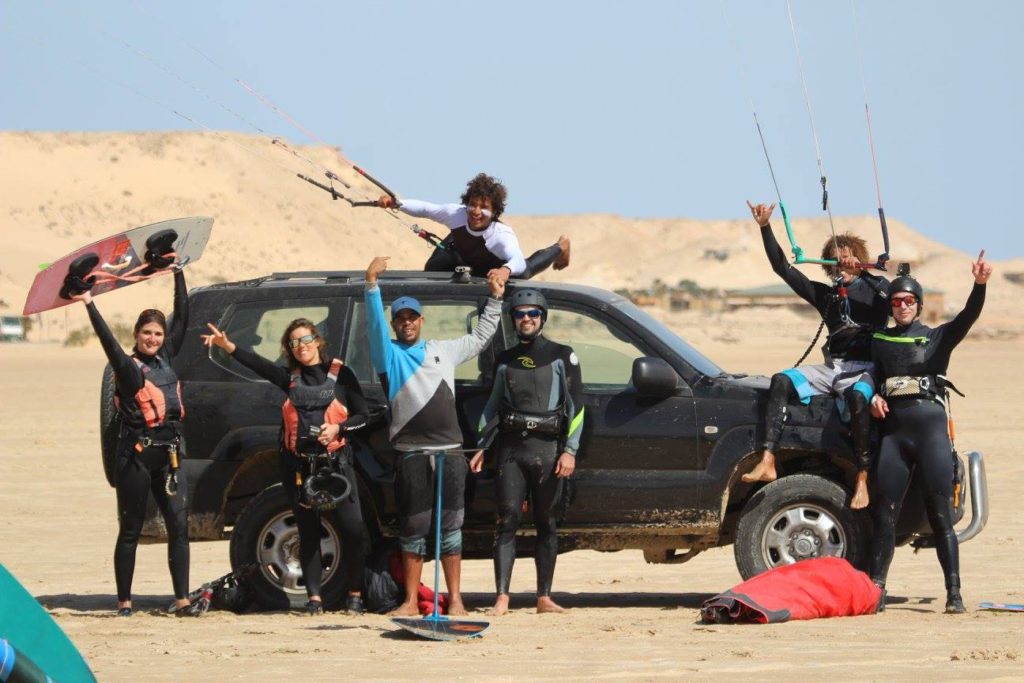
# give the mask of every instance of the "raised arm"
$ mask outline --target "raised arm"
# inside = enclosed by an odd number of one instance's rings
[[[424,201],[411,199],[403,199],[398,207],[402,212],[414,217],[425,218],[433,220],[446,226],[450,229],[464,227],[468,222],[465,207],[459,204],[436,204]]]
[[[371,361],[378,374],[386,374],[390,366],[392,350],[391,345],[391,340],[377,277],[386,270],[389,257],[375,257],[371,262],[366,272],[365,297],[364,301],[366,310]]]
[[[978,318],[983,308],[986,296],[987,282],[992,272],[992,267],[984,259],[984,250],[981,250],[977,260],[972,265],[972,274],[975,282],[964,308],[949,322],[942,326],[943,334],[941,343],[951,349],[962,341]]]
[[[818,309],[819,304],[816,294],[814,283],[790,263],[774,236],[770,223],[770,217],[775,205],[753,204],[747,201],[753,216],[760,227],[763,244],[770,264],[774,272],[785,281],[796,294]]]
[[[125,352],[96,307],[89,292],[72,297],[84,303],[92,326],[100,342],[106,356],[114,372],[115,380],[122,394],[126,396],[134,395],[144,384],[142,373],[130,356]]]
[[[183,269],[176,269],[173,274],[174,282],[174,301],[173,314],[167,335],[166,341],[169,357],[175,357],[184,341],[189,317],[188,294]]]
[[[207,326],[212,334],[201,336],[207,347],[217,346],[225,351],[243,365],[282,390],[288,392],[291,379],[289,370],[268,360],[248,349],[241,348],[229,339],[226,331],[219,330],[214,324],[208,322]]]
[[[450,354],[456,366],[478,355],[486,346],[496,332],[501,313],[501,298],[504,292],[504,280],[493,272],[487,277],[491,295],[488,299],[483,313],[480,317],[472,333],[459,338],[440,343],[451,349]]]

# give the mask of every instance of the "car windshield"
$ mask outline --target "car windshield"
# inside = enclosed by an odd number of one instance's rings
[[[698,372],[706,376],[713,377],[725,374],[725,371],[659,321],[628,300],[616,304],[616,308],[635,320],[643,327],[652,331],[665,344]]]

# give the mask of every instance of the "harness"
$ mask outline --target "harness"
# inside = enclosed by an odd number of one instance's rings
[[[151,367],[134,354],[130,356],[143,375],[143,385],[133,397],[136,413],[127,415],[129,422],[138,422],[140,418],[148,429],[156,428],[170,421],[179,421],[185,418],[185,411],[181,396],[180,383],[169,362],[159,356],[153,356],[157,367]],[[130,411],[129,407],[122,406],[120,399],[115,395],[115,406],[124,413]]]
[[[343,363],[338,359],[333,359],[324,382],[318,385],[312,386],[303,382],[300,367],[292,371],[287,398],[282,406],[283,427],[282,446],[288,451],[294,454],[333,452],[343,447],[346,442],[340,432],[337,438],[324,447],[318,440],[320,424],[342,424],[348,417],[348,409],[335,398],[335,388]],[[311,435],[311,428],[316,428],[316,433]]]
[[[525,412],[517,410],[510,405],[504,403],[499,412],[499,432],[520,432],[522,436],[546,436],[559,437],[564,435],[565,417],[564,408],[560,407],[554,411],[546,412]]]
[[[347,446],[342,432],[326,446],[319,442],[320,426],[324,423],[340,425],[346,421],[349,414],[347,408],[336,399],[335,389],[343,364],[340,359],[333,359],[324,382],[312,386],[303,382],[300,367],[292,371],[287,398],[282,406],[283,425],[282,432],[282,447],[296,458],[295,485],[300,491],[301,505],[323,511],[330,510],[355,490],[348,478],[342,473],[342,453],[336,453]]]
[[[179,453],[181,446],[181,432],[179,423],[168,423],[155,429],[146,429],[142,430],[136,443],[135,448],[136,452],[140,453],[147,448],[154,447],[165,448],[168,455],[168,473],[165,478],[165,492],[170,496],[176,495],[178,488]]]

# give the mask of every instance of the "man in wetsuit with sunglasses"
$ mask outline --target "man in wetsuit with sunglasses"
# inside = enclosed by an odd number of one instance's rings
[[[437,459],[429,451],[460,449],[463,440],[454,397],[455,367],[479,354],[493,337],[500,319],[504,280],[495,273],[488,277],[490,296],[473,332],[455,339],[423,341],[420,337],[424,320],[420,303],[412,297],[402,296],[392,301],[390,326],[397,339],[391,339],[378,280],[387,267],[388,257],[375,257],[368,267],[365,280],[365,300],[372,362],[382,381],[390,408],[389,439],[397,452],[395,480],[400,522],[400,541],[405,579],[405,601],[391,613],[398,616],[414,616],[419,614],[417,598],[434,504],[434,469]],[[441,527],[441,547],[434,551],[439,553],[449,593],[449,615],[466,615],[460,591],[462,536],[467,470],[466,458],[456,452],[444,458],[441,514],[438,523]]]
[[[494,557],[497,599],[491,614],[502,615],[508,611],[510,582],[516,551],[516,535],[528,494],[532,506],[536,532],[535,559],[537,575],[537,613],[555,613],[565,611],[551,598],[551,588],[558,549],[556,530],[557,506],[562,497],[563,480],[574,473],[584,418],[581,370],[573,348],[549,340],[541,334],[547,315],[548,304],[540,291],[519,288],[511,297],[510,306],[519,344],[503,352],[496,360],[492,392],[480,418],[478,446],[496,453],[497,477],[497,523]],[[485,450],[479,450],[470,461],[470,471],[481,472]]]

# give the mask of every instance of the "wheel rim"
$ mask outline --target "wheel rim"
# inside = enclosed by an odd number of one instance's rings
[[[765,565],[771,567],[794,563],[802,560],[826,556],[845,557],[847,542],[844,528],[834,514],[819,505],[804,503],[784,508],[771,518],[762,535],[761,549]]]
[[[261,572],[266,579],[279,587],[287,593],[304,595],[306,591],[299,558],[299,535],[295,517],[290,509],[273,516],[261,529],[257,539],[257,552]],[[338,570],[340,557],[340,540],[332,526],[325,524],[321,516],[321,538],[320,545],[322,568],[321,585],[326,585]]]

